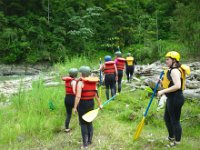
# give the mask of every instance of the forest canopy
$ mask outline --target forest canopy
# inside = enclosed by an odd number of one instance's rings
[[[176,49],[193,57],[199,55],[200,39],[200,5],[199,0],[137,0],[75,0],[0,0],[0,62],[5,63],[33,63],[45,61],[52,62],[61,62],[65,60],[66,56],[81,55],[92,55],[99,51],[103,51],[114,52],[119,45],[122,50],[130,51],[140,60],[152,61],[158,59],[169,49]]]

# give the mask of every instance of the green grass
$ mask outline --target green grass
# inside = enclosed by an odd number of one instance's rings
[[[73,115],[71,123],[72,131],[71,133],[67,134],[62,131],[64,128],[65,113],[64,102],[64,88],[63,86],[44,88],[42,80],[39,81],[33,83],[33,90],[29,92],[20,92],[12,98],[13,104],[6,108],[0,109],[0,118],[1,122],[0,127],[0,149],[35,149],[39,148],[56,149],[78,149],[81,144],[81,139],[80,128],[78,124],[78,115]],[[163,110],[156,112],[156,99],[154,102],[147,117],[143,131],[139,140],[134,142],[132,139],[137,125],[140,121],[147,105],[149,99],[148,94],[144,91],[138,90],[134,92],[123,93],[107,105],[103,110],[99,112],[99,115],[94,122],[94,137],[91,149],[137,149],[135,148],[144,149],[165,149],[165,142],[162,140],[168,135],[163,120]],[[198,116],[182,122],[183,134],[182,144],[175,149],[198,149],[198,143],[200,139],[200,129],[199,125],[200,121]],[[192,102],[187,101],[183,108],[182,119],[183,119],[200,114],[199,105],[200,105],[198,101]],[[49,100],[52,100],[56,108],[53,111],[49,109],[48,104]],[[102,100],[105,100],[104,93],[103,96]],[[124,86],[124,90],[129,88]]]
[[[104,56],[111,53],[106,52],[99,52],[95,55],[90,56],[92,57],[80,56],[74,56],[71,58],[66,58],[65,63],[64,61],[64,65],[63,63],[58,63],[53,66],[54,70],[58,72],[59,75],[66,75],[66,71],[67,73],[70,68],[78,68],[78,70],[81,66],[85,65],[90,66],[90,68],[93,70],[95,70],[99,68],[100,58],[102,59],[102,64],[104,61]],[[113,58],[114,60],[114,57]]]
[[[54,66],[58,73],[55,80],[64,84],[56,87],[45,87],[42,78],[32,84],[33,88],[31,91],[26,92],[19,89],[19,93],[15,95],[11,98],[12,104],[7,107],[0,108],[0,149],[5,150],[10,149],[14,150],[23,149],[47,149],[58,150],[63,149],[70,150],[79,149],[81,144],[81,137],[79,124],[77,115],[73,115],[70,125],[73,130],[71,133],[67,134],[63,132],[64,127],[65,115],[64,98],[65,94],[64,83],[60,80],[60,76],[65,75],[67,70],[72,67],[78,67],[84,64],[86,64],[92,67],[98,64],[98,60],[87,63],[89,59],[76,57],[72,61],[68,60],[65,64],[58,64]],[[131,89],[127,86],[123,85],[123,92],[114,100],[105,106],[103,110],[99,112],[97,119],[93,122],[94,126],[94,132],[93,143],[90,149],[114,149],[118,150],[147,149],[165,149],[166,142],[162,140],[167,137],[167,132],[164,124],[163,117],[164,110],[156,111],[156,98],[153,102],[145,122],[145,125],[139,140],[134,142],[133,137],[137,124],[141,121],[143,112],[144,112],[150,98],[146,91],[138,90],[131,92],[124,92]],[[182,144],[174,149],[199,149],[200,133],[200,120],[199,116],[200,112],[199,108],[200,102],[196,100],[192,101],[186,101],[183,107],[182,116],[183,137]],[[52,101],[55,106],[55,110],[50,110],[48,102]],[[103,87],[102,96],[102,101],[105,101],[105,90]],[[6,100],[3,97],[1,101]]]

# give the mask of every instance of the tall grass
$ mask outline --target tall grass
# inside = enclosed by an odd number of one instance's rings
[[[4,122],[0,126],[1,126],[0,131],[1,129],[0,141],[4,143],[10,142],[9,143],[21,138],[23,139],[30,138],[33,134],[33,136],[46,137],[51,137],[53,133],[61,129],[61,126],[63,122],[64,111],[63,106],[63,96],[61,92],[65,93],[62,86],[54,88],[45,88],[41,79],[40,81],[33,83],[33,89],[29,92],[21,91],[16,95],[12,99],[12,105],[4,109],[0,109],[1,113],[1,123]],[[55,105],[56,109],[52,111],[49,108],[48,103],[51,99]]]
[[[54,67],[54,71],[55,69],[59,74],[64,75],[67,73],[70,68],[77,68],[77,69],[84,65],[84,66],[86,65],[90,67],[91,67],[92,71],[94,69],[98,69],[99,65],[99,61],[100,57],[104,57],[104,54],[100,55],[97,56],[99,57],[93,57],[96,55],[90,56],[92,57],[80,56],[73,56],[71,59],[70,57],[66,58],[65,62],[63,63],[58,63],[53,66]]]

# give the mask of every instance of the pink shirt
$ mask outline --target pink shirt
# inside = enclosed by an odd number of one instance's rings
[[[114,61],[116,65],[118,61],[118,58],[117,57]]]

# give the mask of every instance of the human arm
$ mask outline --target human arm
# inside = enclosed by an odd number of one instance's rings
[[[95,98],[97,101],[99,109],[100,108],[102,108],[101,103],[101,101],[97,93],[95,94]]]
[[[104,65],[100,65],[100,70],[103,71],[105,67]]]
[[[116,64],[114,64],[115,70],[116,80],[118,80],[118,73],[117,69]]]
[[[71,83],[72,89],[74,94],[75,92],[76,94],[76,81],[74,79]]]
[[[81,95],[83,84],[81,81],[79,81],[77,87],[77,91],[75,99],[74,107],[73,110],[75,114],[77,111],[77,107],[80,101]]]

